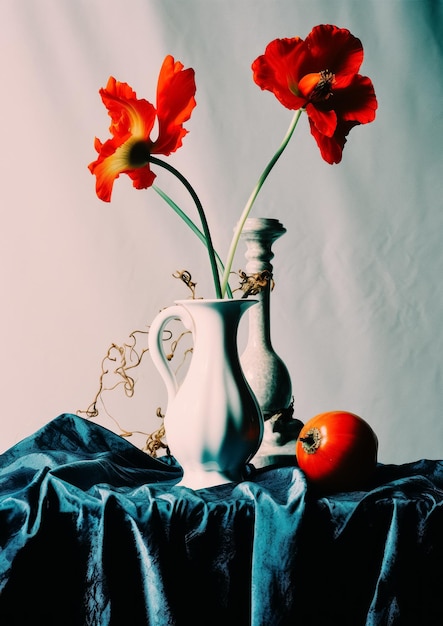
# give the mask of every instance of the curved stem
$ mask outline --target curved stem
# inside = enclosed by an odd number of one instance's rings
[[[166,201],[167,203],[186,224],[200,240],[207,248],[207,241],[205,236],[203,233],[191,219],[164,191],[155,185],[152,185],[152,189]],[[218,267],[220,272],[223,273],[224,267],[220,257],[216,251],[214,251]],[[233,297],[230,287],[227,284],[227,294],[229,298]]]
[[[211,266],[216,295],[217,298],[223,298],[222,294],[215,253],[209,228],[204,211],[203,207],[196,193],[191,185],[185,177],[176,169],[168,163],[150,155],[149,161],[154,164],[162,167],[176,176],[185,187],[190,194],[197,208],[202,225],[203,232],[206,239],[208,252]]]
[[[234,234],[228,254],[222,279],[221,288],[222,298],[226,291],[234,257],[245,222],[250,212],[258,194],[266,179],[286,147],[297,125],[299,119],[304,109],[302,108],[296,111],[291,121],[290,125],[280,146],[266,167],[259,179],[244,208]]]

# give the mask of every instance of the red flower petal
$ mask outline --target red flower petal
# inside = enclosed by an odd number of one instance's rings
[[[316,107],[312,104],[307,104],[306,110],[310,120],[316,127],[320,133],[329,137],[332,137],[337,128],[337,113],[333,110],[322,110]]]
[[[347,29],[339,28],[333,25],[320,25],[313,28],[304,42],[309,52],[306,56],[301,68],[303,75],[313,72],[319,72],[323,70],[328,70],[335,74],[337,83],[342,87],[347,84],[354,74],[357,74],[363,61],[363,47],[360,40],[352,35]]]
[[[349,121],[343,122],[340,121],[333,136],[329,137],[320,133],[318,129],[310,118],[310,125],[311,133],[315,139],[320,150],[323,159],[330,164],[338,164],[342,159],[342,152],[346,142],[346,138],[350,131],[359,122],[353,122]]]
[[[153,183],[156,177],[157,176],[153,173],[148,165],[132,170],[126,172],[131,179],[132,179],[134,188],[139,189],[145,189],[150,187]]]
[[[96,147],[99,147],[99,155],[96,161],[89,164],[89,168],[92,174],[96,176],[96,191],[98,198],[106,202],[110,202],[114,181],[123,172],[128,168],[125,160],[120,157],[119,150],[120,147],[114,138],[109,140],[102,144],[96,138]]]
[[[271,91],[286,108],[294,110],[301,108],[306,104],[306,98],[298,94],[298,83],[300,79],[299,64],[302,59],[303,41],[298,37],[290,39],[276,39],[270,42],[266,48],[264,55],[259,56],[252,64],[253,78],[257,85],[263,90]]]
[[[372,81],[367,77],[356,75],[348,87],[344,90],[337,90],[334,94],[335,101],[334,106],[339,116],[344,120],[352,120],[364,124],[372,122],[375,118],[378,105]]]
[[[193,109],[196,105],[195,96],[196,88],[193,68],[183,69],[183,63],[175,62],[173,57],[169,55],[164,60],[159,76],[157,91],[157,114],[159,125],[159,135],[152,147],[152,153],[168,155],[178,149],[182,144],[182,139],[188,131],[183,128],[183,123],[189,119]]]
[[[101,147],[99,156],[97,160],[89,165],[90,172],[96,176],[96,191],[98,198],[106,202],[110,202],[111,198],[114,181],[123,173],[127,174],[134,181],[133,184],[137,189],[147,188],[153,184],[156,175],[150,169],[149,164],[144,165],[143,167],[131,168],[129,158],[130,151],[135,142],[132,138],[119,145],[116,139],[114,138],[104,143]]]
[[[134,135],[142,139],[148,140],[155,121],[155,109],[153,105],[144,99],[137,99],[136,94],[127,83],[121,83],[111,76],[105,89],[100,89],[100,94],[110,116],[112,121],[109,130],[113,136],[122,138],[130,135]]]

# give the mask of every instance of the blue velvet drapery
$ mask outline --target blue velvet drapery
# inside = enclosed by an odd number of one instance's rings
[[[379,466],[369,490],[320,497],[308,489],[302,472],[295,466],[256,470],[245,482],[196,491],[174,486],[181,474],[176,464],[153,459],[121,437],[85,419],[65,413],[0,456],[0,626],[88,626],[203,625],[278,626],[282,625],[321,626],[442,625],[443,613],[443,461],[422,460],[399,466]]]

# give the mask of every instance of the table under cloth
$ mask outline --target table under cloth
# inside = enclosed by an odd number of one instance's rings
[[[295,464],[252,470],[246,481],[195,491],[176,485],[182,473],[173,459],[154,459],[123,438],[97,424],[72,414],[63,414],[0,456],[0,626],[139,626],[152,625],[327,626],[392,625],[435,626],[443,624],[443,461],[421,460],[402,465],[378,465],[372,484],[364,491],[323,496],[314,493]]]

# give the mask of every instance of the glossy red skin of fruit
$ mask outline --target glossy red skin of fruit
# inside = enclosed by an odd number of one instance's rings
[[[378,441],[377,437],[367,422],[355,414],[344,411],[331,411],[316,415],[305,424],[300,433],[296,443],[296,455],[299,467],[303,470],[309,482],[325,492],[347,491],[364,487],[365,482],[374,471],[377,463]],[[315,444],[312,438],[316,438]]]

